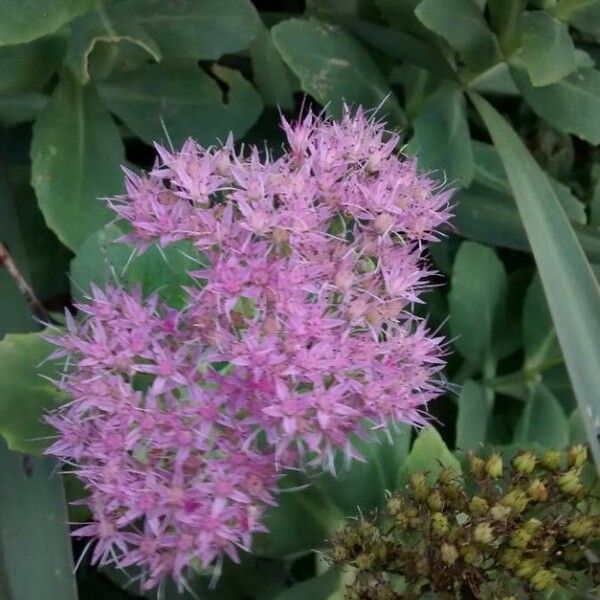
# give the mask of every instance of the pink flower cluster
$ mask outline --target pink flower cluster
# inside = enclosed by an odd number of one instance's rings
[[[54,340],[69,364],[59,384],[73,399],[47,419],[61,434],[48,451],[72,465],[87,489],[94,521],[74,533],[96,539],[94,561],[122,566],[141,565],[144,586],[151,587],[167,574],[184,584],[185,568],[195,561],[205,568],[216,565],[224,553],[236,560],[238,549],[249,549],[252,535],[265,529],[260,518],[269,504],[274,504],[278,475],[283,469],[319,467],[334,471],[337,451],[355,459],[352,434],[364,437],[370,427],[385,428],[396,422],[423,423],[427,402],[441,393],[442,340],[429,334],[423,321],[409,313],[432,275],[423,261],[423,242],[435,240],[435,230],[449,219],[449,192],[416,171],[415,161],[395,153],[399,140],[359,110],[335,122],[308,114],[298,123],[281,122],[290,147],[280,158],[261,157],[257,148],[236,154],[231,140],[221,147],[204,149],[190,139],[178,153],[158,147],[159,161],[148,175],[127,174],[127,194],[110,202],[115,212],[133,226],[128,238],[142,251],[155,242],[163,246],[183,240],[191,241],[203,259],[191,276],[184,308],[176,311],[136,291],[94,289],[88,303],[77,307],[84,317],[77,322],[68,317],[68,331]]]

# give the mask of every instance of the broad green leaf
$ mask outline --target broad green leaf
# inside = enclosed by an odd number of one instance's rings
[[[252,60],[254,80],[266,105],[284,108],[290,110],[294,107],[293,89],[291,76],[274,45],[271,33],[268,29],[263,28],[250,45],[250,55]]]
[[[24,334],[7,334],[0,343],[0,433],[12,450],[34,453],[40,453],[48,444],[48,439],[42,439],[53,433],[51,428],[42,421],[46,411],[60,405],[61,396],[53,384],[42,376],[56,378],[58,366],[54,363],[44,362],[54,347],[43,339],[39,333],[26,333]]]
[[[573,444],[586,443],[586,429],[579,408],[573,410],[568,419],[569,435],[569,444]]]
[[[297,584],[275,597],[274,600],[329,600],[333,594],[337,591],[342,583],[342,573],[339,567],[333,567],[324,573],[312,578]]]
[[[511,50],[521,14],[525,8],[527,0],[488,0],[488,7],[492,26],[505,50]]]
[[[3,600],[78,600],[68,528],[66,506],[62,482],[55,463],[49,457],[37,458],[9,451],[0,439],[0,582],[4,580],[6,590],[0,586]]]
[[[407,148],[407,152],[416,154],[419,168],[423,171],[438,171],[452,186],[459,185],[467,188],[473,178],[474,166],[473,153],[466,112],[464,95],[461,90],[450,85],[445,85],[433,94],[426,102],[422,110],[413,123],[414,135]]]
[[[117,194],[123,189],[123,178],[120,167],[124,160],[124,149],[118,128],[97,98],[93,89],[81,87],[75,80],[65,74],[55,89],[50,101],[35,123],[31,149],[32,171],[32,183],[37,195],[39,204],[48,225],[65,245],[76,250],[86,238],[111,218],[111,213],[101,198]]]
[[[35,92],[18,92],[16,93],[7,93],[0,95],[0,125],[9,127],[21,123],[35,120],[46,106],[49,98],[43,94]]]
[[[600,402],[597,395],[600,385],[600,371],[597,367],[600,362],[600,287],[569,222],[548,180],[517,135],[501,115],[481,97],[473,94],[472,98],[487,127],[505,166],[521,217],[531,245],[550,310],[580,409],[585,418],[588,437],[597,465],[600,465],[600,447],[597,436],[600,420]]]
[[[416,16],[426,27],[446,40],[457,52],[466,65],[476,72],[482,71],[493,64],[499,57],[498,47],[494,36],[487,26],[482,11],[473,0],[446,0],[442,3],[437,0],[422,0],[415,10]]]
[[[531,283],[524,300],[522,323],[523,331],[523,340],[525,356],[525,369],[538,369],[545,363],[560,360],[561,355],[560,348],[540,278],[536,276]]]
[[[485,443],[488,424],[491,408],[486,392],[482,385],[472,380],[468,380],[463,386],[458,401],[458,415],[456,427],[456,447],[463,450],[474,449]]]
[[[303,90],[310,94],[334,116],[341,114],[344,101],[371,109],[381,106],[378,114],[386,116],[391,124],[403,124],[405,120],[401,107],[391,91],[388,83],[369,54],[359,42],[340,27],[315,20],[291,19],[280,23],[271,30],[275,45],[286,63],[300,80]]]
[[[492,145],[473,140],[474,162],[474,177],[476,181],[487,187],[512,197],[512,191],[498,152]],[[549,176],[550,182],[562,206],[570,220],[576,223],[586,224],[587,218],[584,205],[571,192],[567,186]]]
[[[344,19],[344,23],[349,30],[367,44],[393,57],[427,70],[445,79],[456,80],[457,76],[452,68],[443,55],[430,45],[411,35],[403,32],[393,30],[364,20],[352,19]]]
[[[73,19],[91,8],[95,5],[96,0],[1,0],[0,5],[0,45],[7,45],[24,43],[54,32]]]
[[[507,280],[504,267],[492,249],[473,242],[463,242],[456,257],[449,296],[450,315],[449,323],[455,346],[467,359],[476,364],[481,365],[492,356],[494,341],[494,334],[504,314],[507,290]]]
[[[600,0],[560,0],[556,6],[551,9],[552,14],[558,18],[567,22],[571,25],[583,32],[595,35],[600,35]]]
[[[541,87],[533,87],[526,73],[519,68],[512,69],[514,79],[524,98],[538,116],[542,118],[555,128],[565,133],[571,133],[592,144],[600,144],[600,71],[589,68],[583,68],[554,84]]]
[[[574,72],[577,68],[575,48],[566,25],[555,19],[546,12],[542,11],[533,11],[525,14],[521,19],[519,26],[522,59],[533,86],[543,86],[555,83]]]
[[[72,24],[65,61],[80,82],[86,85],[90,80],[90,72],[89,65],[91,55],[98,44],[113,44],[121,42],[126,42],[138,46],[150,57],[156,61],[160,61],[162,56],[156,43],[142,27],[138,22],[132,20],[118,4],[107,10],[101,3],[96,9],[75,20]]]
[[[0,47],[0,93],[38,90],[46,84],[60,63],[62,47],[62,43],[57,38],[47,37],[31,43]]]
[[[15,200],[2,164],[0,162],[0,240],[8,249],[14,262],[24,278],[29,281],[30,276],[28,265],[25,243],[22,232],[19,226]],[[26,301],[19,291],[18,286],[4,266],[0,263],[0,340],[6,333],[36,330],[36,324]],[[0,419],[0,430],[2,424]]]
[[[404,32],[407,32],[420,38],[431,39],[435,37],[431,33],[419,20],[415,14],[415,10],[419,4],[421,0],[375,0],[375,2],[385,20],[389,22],[394,28]]]
[[[496,246],[511,248],[528,252],[531,251],[525,230],[521,221],[515,204],[504,195],[478,184],[474,184],[467,190],[459,190],[453,198],[455,202],[453,224],[462,236]],[[573,229],[589,260],[600,263],[600,232],[595,228],[574,224]]]
[[[531,396],[523,408],[523,412],[515,433],[515,443],[536,444],[550,448],[561,448],[567,445],[569,441],[569,428],[566,416],[560,404],[556,398],[541,382],[531,392]]]
[[[226,54],[232,54],[247,48],[254,37],[260,32],[262,25],[257,12],[250,0],[214,0],[165,2],[164,0],[121,0],[123,13],[129,16],[130,21],[137,23],[157,41],[160,50],[165,57],[215,60]]]
[[[519,96],[520,93],[515,84],[510,73],[507,63],[503,62],[499,62],[476,77],[469,83],[469,88],[481,93],[494,95],[507,96]]]
[[[426,472],[432,481],[443,468],[448,468],[460,472],[461,468],[458,460],[449,450],[436,429],[431,425],[422,429],[416,439],[409,455],[404,464],[398,472],[397,488],[403,487],[411,475],[417,472]]]
[[[215,65],[212,74],[229,87],[225,96],[214,79],[202,70],[192,61],[180,61],[175,63],[163,62],[156,64],[150,64],[131,73],[123,73],[100,83],[98,89],[107,107],[121,119],[137,135],[148,143],[171,141],[177,148],[190,136],[203,145],[212,145],[219,139],[224,141],[231,131],[236,138],[242,136],[257,119],[262,110],[262,103],[259,95],[250,83],[237,71]]]
[[[157,292],[164,301],[173,306],[182,306],[185,296],[182,286],[194,283],[187,273],[200,267],[200,256],[191,243],[181,242],[173,244],[161,250],[154,246],[149,249],[141,256],[134,256],[135,250],[131,245],[115,241],[123,236],[124,232],[114,225],[109,225],[90,236],[81,247],[71,264],[72,297],[81,300],[88,294],[91,282],[100,287],[117,283],[129,286],[140,285],[145,294]]]

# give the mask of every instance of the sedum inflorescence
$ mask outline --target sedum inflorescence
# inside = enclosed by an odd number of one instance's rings
[[[142,252],[152,244],[167,245],[187,239],[203,257],[184,291],[186,305],[178,311],[161,303],[156,294],[144,299],[139,290],[93,288],[89,301],[77,306],[82,318],[67,317],[67,332],[51,339],[59,347],[54,356],[67,356],[67,366],[59,385],[73,400],[48,417],[60,437],[47,451],[72,465],[85,486],[94,521],[74,531],[96,541],[93,560],[101,564],[140,565],[144,587],[151,588],[167,574],[184,586],[186,566],[213,567],[225,553],[236,561],[239,549],[249,549],[252,535],[265,529],[260,519],[266,507],[275,503],[278,474],[284,469],[318,467],[334,471],[334,454],[339,450],[349,459],[358,457],[350,434],[364,436],[370,427],[387,427],[395,422],[424,423],[426,404],[441,392],[442,340],[428,332],[423,321],[409,313],[411,303],[417,302],[431,275],[423,260],[424,242],[435,240],[437,228],[448,220],[450,192],[416,171],[414,160],[396,154],[398,139],[359,110],[335,122],[309,114],[296,124],[281,121],[290,146],[280,158],[262,157],[256,147],[237,155],[231,140],[221,147],[204,149],[190,139],[178,153],[158,147],[159,161],[146,176],[127,172],[127,194],[110,201],[115,212],[133,227],[127,238]]]

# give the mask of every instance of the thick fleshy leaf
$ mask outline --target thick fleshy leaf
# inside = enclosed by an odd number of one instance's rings
[[[63,485],[55,463],[49,458],[37,458],[9,451],[0,439],[0,557],[0,590],[2,600],[77,600],[77,590],[73,567],[72,553],[68,530],[67,513]]]
[[[461,468],[458,460],[449,450],[436,429],[432,426],[427,426],[421,430],[413,445],[410,453],[404,464],[398,472],[397,488],[403,487],[411,475],[417,472],[426,472],[432,481],[443,468],[449,468],[460,472]]]
[[[252,42],[250,46],[250,55],[252,60],[254,80],[265,104],[269,106],[280,107],[290,110],[294,107],[293,88],[291,75],[274,45],[270,30],[263,28]]]
[[[443,38],[454,48],[465,63],[476,72],[483,71],[499,58],[499,53],[494,35],[489,29],[479,6],[472,0],[446,0],[442,2],[435,0],[422,0],[415,10],[416,16],[426,27]]]
[[[50,78],[58,66],[60,62],[63,45],[59,39],[51,37],[47,37],[31,43],[0,47],[0,93],[39,90]]]
[[[527,236],[519,215],[516,205],[505,195],[477,184],[473,184],[468,190],[459,190],[453,199],[455,203],[452,225],[465,237],[497,246],[511,248],[528,252],[532,251]],[[573,229],[579,242],[590,261],[600,263],[600,232],[595,228],[574,224]]]
[[[595,35],[600,35],[600,0],[581,0],[577,1],[569,0],[560,0],[557,5],[551,8],[552,13],[558,18],[567,22],[576,28],[583,32]]]
[[[600,465],[600,445],[597,438],[600,425],[600,402],[597,395],[600,385],[600,371],[597,367],[600,362],[600,287],[568,220],[548,180],[515,132],[501,115],[481,97],[473,95],[473,100],[487,127],[504,164],[537,265],[550,310],[580,409],[585,419],[588,437],[597,465]]]
[[[463,242],[456,257],[449,296],[450,316],[449,322],[455,346],[471,362],[481,365],[493,356],[494,334],[501,322],[505,307],[507,288],[507,280],[504,267],[492,249],[473,242]]]
[[[291,19],[280,23],[272,29],[274,43],[286,63],[299,78],[304,91],[310,94],[327,109],[330,114],[337,116],[341,114],[344,101],[371,109],[381,106],[378,114],[386,117],[391,125],[404,124],[405,120],[403,112],[388,83],[367,51],[355,38],[344,31],[341,27],[314,20]]]
[[[6,45],[24,43],[54,32],[76,17],[94,6],[97,0],[1,0],[0,5],[0,45]]]
[[[565,414],[560,404],[554,395],[547,389],[543,383],[538,383],[531,392],[530,398],[524,406],[522,415],[515,432],[515,443],[536,444],[550,448],[561,448],[567,445],[569,441],[569,425]]]
[[[262,26],[259,15],[250,0],[214,0],[165,2],[164,0],[121,0],[123,13],[127,15],[129,21],[137,23],[157,41],[160,50],[165,57],[215,60],[226,54],[231,54],[247,48],[252,40],[260,31]]]
[[[32,171],[32,183],[37,195],[39,204],[48,225],[65,245],[76,250],[86,238],[110,219],[112,215],[102,198],[112,196],[122,191],[123,179],[120,166],[124,161],[124,148],[118,128],[91,88],[83,88],[73,79],[65,74],[56,88],[49,103],[35,123],[31,149]]]
[[[421,0],[375,0],[376,4],[385,20],[389,22],[394,28],[422,38],[423,36],[431,38],[435,37],[431,33],[419,20],[415,14],[415,10],[419,4]]]
[[[463,450],[474,449],[486,442],[486,436],[491,407],[486,391],[483,386],[472,380],[468,380],[463,386],[458,401],[458,415],[456,427],[456,447]]]
[[[171,142],[177,148],[190,136],[203,145],[211,145],[219,139],[224,141],[230,132],[240,138],[256,121],[262,110],[262,101],[253,86],[237,71],[219,66],[213,66],[213,74],[229,88],[225,96],[214,79],[202,70],[192,61],[181,61],[173,63],[165,61],[157,64],[150,64],[134,71],[113,77],[99,84],[98,89],[106,105],[137,135],[149,144],[159,141],[165,143]]]
[[[158,247],[151,247],[141,256],[134,256],[135,249],[130,245],[115,241],[125,235],[116,225],[109,225],[90,236],[81,247],[77,255],[72,261],[70,272],[73,298],[82,299],[89,291],[91,282],[102,288],[111,283],[129,286],[140,285],[145,294],[158,292],[163,300],[173,306],[181,307],[184,297],[182,286],[194,283],[187,273],[199,268],[200,256],[191,243],[179,242],[159,251]]]
[[[522,58],[523,62],[531,81],[534,86],[543,86],[555,83],[577,70],[577,64],[574,45],[566,25],[555,19],[546,12],[539,10],[526,13],[521,19],[519,26]]]
[[[48,101],[48,96],[35,92],[17,92],[15,93],[7,93],[0,95],[0,124],[9,127],[21,123],[35,120],[46,106]]]
[[[0,343],[0,432],[11,449],[26,452],[41,452],[48,444],[48,439],[41,439],[53,432],[43,421],[44,412],[60,404],[60,395],[52,383],[42,376],[56,378],[57,368],[54,363],[44,362],[53,349],[52,345],[44,340],[38,332],[24,334],[8,334]]]
[[[454,186],[468,187],[473,177],[474,169],[473,153],[466,112],[464,95],[460,90],[448,84],[436,91],[426,102],[422,110],[413,123],[414,135],[407,147],[407,152],[414,153],[417,157],[419,168],[424,171],[438,171],[439,176]]]
[[[560,348],[540,278],[536,276],[531,283],[524,300],[522,324],[523,330],[523,340],[525,356],[525,369],[538,369],[548,362],[553,363],[562,358]]]
[[[94,10],[77,19],[72,23],[67,52],[65,62],[82,84],[89,83],[90,77],[89,63],[91,55],[98,44],[113,44],[124,42],[132,44],[140,48],[150,57],[156,61],[160,60],[162,56],[154,39],[144,30],[140,24],[130,18],[118,3],[107,9],[100,5]]]
[[[555,128],[565,133],[571,133],[592,144],[600,144],[600,71],[590,68],[583,68],[556,83],[541,87],[534,87],[531,83],[527,74],[519,68],[513,68],[512,73],[516,83],[526,101],[537,114]]]
[[[335,592],[339,589],[342,584],[342,571],[338,568],[334,567],[322,574],[297,584],[275,597],[274,600],[330,600]]]

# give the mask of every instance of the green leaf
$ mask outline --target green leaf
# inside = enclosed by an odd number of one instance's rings
[[[165,138],[166,134],[175,147],[179,147],[189,136],[204,145],[211,145],[219,139],[224,140],[231,131],[235,137],[241,137],[257,119],[262,110],[262,101],[253,86],[237,71],[214,65],[213,74],[229,88],[225,97],[215,80],[203,71],[193,61],[182,61],[174,63],[164,61],[157,64],[150,64],[132,72],[115,76],[99,84],[98,89],[107,107],[121,119],[137,135],[149,144],[158,141],[169,142]]]
[[[525,8],[527,0],[489,0],[488,3],[490,18],[493,28],[501,42],[503,49],[510,48],[514,40],[513,39],[516,33],[520,16]]]
[[[560,348],[540,278],[536,275],[531,283],[524,300],[522,323],[525,358],[525,369],[539,369],[544,363],[549,362],[553,363],[561,358]]]
[[[101,197],[113,196],[123,190],[123,178],[120,167],[124,160],[124,150],[118,128],[97,98],[94,90],[82,87],[71,78],[65,75],[57,86],[48,105],[35,123],[31,149],[32,171],[32,184],[36,192],[39,204],[48,225],[65,245],[76,250],[86,238],[110,219],[112,214]]]
[[[61,58],[62,44],[57,38],[47,37],[28,44],[21,44],[12,46],[0,47],[0,93],[39,90],[46,84],[58,66]]]
[[[469,186],[473,177],[474,169],[474,161],[464,99],[462,91],[450,85],[445,85],[428,98],[422,110],[413,123],[414,135],[407,148],[407,152],[416,154],[419,168],[424,171],[436,170],[442,171],[451,185]]]
[[[503,62],[499,62],[476,77],[469,83],[469,88],[481,93],[502,96],[519,96],[520,93],[515,84],[510,73],[507,63]]]
[[[385,19],[396,29],[407,32],[420,38],[434,38],[430,31],[418,20],[415,14],[415,10],[421,0],[375,0],[375,3]]]
[[[569,444],[573,444],[586,443],[586,429],[579,408],[573,410],[568,419],[569,435]]]
[[[343,23],[351,32],[360,38],[366,43],[391,56],[429,71],[445,79],[456,80],[457,75],[443,55],[430,45],[411,35],[374,24],[367,21],[355,19],[344,19]]]
[[[121,0],[121,9],[130,21],[136,22],[156,40],[163,55],[169,58],[184,58],[210,60],[215,60],[226,54],[232,54],[246,49],[262,27],[259,15],[250,0],[215,0],[165,2],[164,0]]]
[[[97,0],[1,0],[0,5],[0,46],[27,42],[56,31],[71,20],[93,7]]]
[[[486,390],[478,383],[469,379],[463,386],[458,401],[458,415],[456,427],[456,448],[465,450],[477,448],[481,444],[486,443],[486,435],[491,407],[486,394]]]
[[[592,144],[600,144],[600,71],[589,68],[583,68],[554,84],[541,87],[533,87],[526,73],[519,68],[512,69],[514,79],[524,98],[538,116],[560,131],[566,133],[571,133]]]
[[[515,204],[503,194],[474,183],[468,190],[458,190],[453,199],[455,203],[453,224],[464,237],[494,245],[530,252],[530,246]],[[589,260],[600,263],[600,233],[597,229],[574,224],[573,229]]]
[[[473,363],[480,365],[492,356],[495,332],[504,314],[507,290],[507,280],[504,267],[492,249],[472,242],[463,242],[456,257],[449,296],[450,315],[449,322],[455,345],[464,356]]]
[[[522,59],[533,86],[543,86],[555,83],[574,72],[577,68],[575,48],[567,27],[544,11],[531,11],[522,17],[519,25]]]
[[[61,477],[56,471],[56,464],[49,458],[35,458],[9,451],[0,439],[0,593],[3,600],[78,600],[68,528],[66,506]]]
[[[553,448],[563,448],[569,443],[569,429],[566,416],[560,404],[556,398],[541,382],[532,390],[531,395],[524,408],[522,415],[515,432],[515,443],[538,444],[544,447]]]
[[[292,110],[294,106],[293,88],[291,75],[282,60],[274,45],[271,32],[264,27],[250,45],[250,55],[252,60],[254,80],[266,105]]]
[[[291,19],[280,23],[272,29],[274,43],[284,60],[300,80],[303,90],[310,94],[334,116],[341,116],[344,101],[371,109],[381,105],[379,114],[386,115],[391,124],[403,124],[405,119],[402,111],[386,80],[369,54],[359,42],[340,27],[313,20]]]
[[[600,35],[600,0],[560,0],[556,6],[551,9],[552,14],[558,18],[567,22],[571,25],[583,32],[595,35]]]
[[[40,439],[52,433],[52,429],[42,421],[45,411],[60,405],[60,395],[54,385],[45,379],[43,375],[54,378],[58,375],[55,363],[44,362],[53,349],[52,345],[44,340],[38,332],[24,334],[7,334],[0,343],[0,432],[12,450],[40,453],[47,445],[48,439]]]
[[[80,300],[88,293],[91,282],[102,288],[111,282],[130,286],[141,285],[143,293],[147,295],[157,291],[161,298],[170,305],[180,307],[186,295],[181,286],[193,284],[188,274],[190,270],[198,270],[202,258],[190,242],[179,242],[160,250],[154,245],[141,256],[134,256],[134,249],[131,245],[115,241],[125,233],[115,225],[109,225],[90,236],[81,247],[77,255],[72,262],[70,271],[73,297]]]
[[[444,38],[472,70],[479,72],[490,66],[499,59],[499,53],[495,37],[489,29],[485,21],[482,11],[473,0],[446,0],[442,3],[437,0],[422,0],[415,10],[416,16],[427,28]]]
[[[503,117],[481,97],[473,94],[472,98],[487,127],[505,166],[539,271],[543,287],[580,409],[584,415],[589,442],[597,465],[600,465],[600,446],[597,436],[600,419],[600,403],[597,392],[600,388],[600,371],[597,367],[600,361],[600,288],[563,210],[548,180],[517,135]]]
[[[483,143],[476,140],[472,142],[474,153],[474,176],[476,181],[489,188],[510,196],[512,202],[512,191],[499,155],[493,145]],[[573,195],[568,187],[552,177],[548,178],[562,206],[570,220],[576,223],[586,224],[587,218],[584,205]]]
[[[428,426],[422,429],[415,441],[408,457],[398,473],[397,488],[403,487],[411,475],[417,472],[426,472],[432,482],[443,468],[448,468],[460,472],[461,468],[458,460],[449,450],[436,429],[432,426]]]
[[[277,596],[273,600],[328,600],[334,592],[338,590],[341,584],[342,578],[342,570],[338,567],[333,567],[324,573],[295,585]]]
[[[9,127],[21,123],[35,120],[46,106],[49,98],[46,95],[35,92],[18,92],[0,95],[0,124],[4,126]]]
[[[132,21],[119,4],[110,9],[106,9],[100,4],[96,9],[75,20],[71,26],[71,32],[65,62],[83,85],[90,81],[90,75],[89,64],[91,55],[98,44],[113,44],[121,42],[125,42],[136,45],[156,61],[160,61],[162,56],[156,43],[142,27],[139,23]]]

